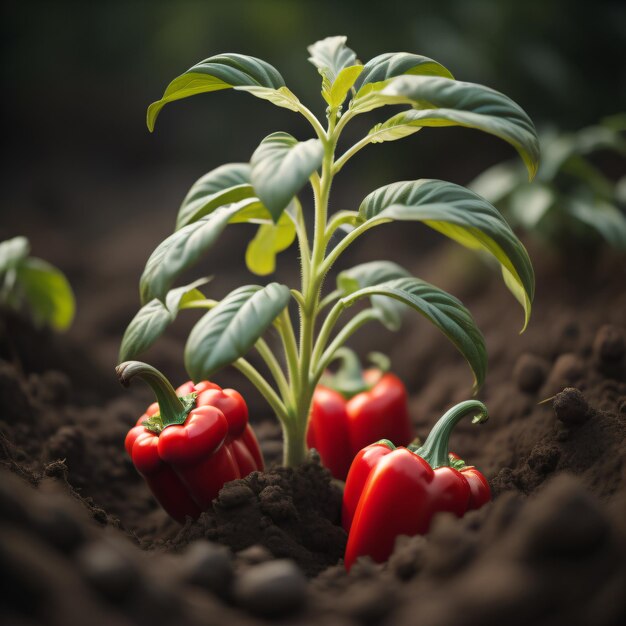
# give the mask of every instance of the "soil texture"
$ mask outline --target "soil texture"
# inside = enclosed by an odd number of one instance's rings
[[[299,469],[280,468],[280,429],[270,415],[251,401],[252,417],[269,469],[225,485],[209,511],[181,526],[163,514],[123,451],[123,438],[151,398],[139,385],[126,392],[116,386],[113,371],[103,368],[104,356],[72,339],[33,328],[28,321],[4,311],[0,317],[0,563],[0,622],[13,625],[130,625],[291,624],[465,626],[520,625],[618,626],[626,615],[626,298],[623,265],[603,260],[581,265],[575,280],[561,281],[565,266],[541,252],[536,307],[528,331],[519,338],[520,314],[498,280],[483,279],[485,272],[468,261],[455,273],[445,268],[448,250],[420,266],[436,268],[424,277],[462,297],[486,336],[491,371],[479,398],[487,404],[492,418],[484,425],[460,424],[451,441],[452,450],[485,472],[493,489],[493,502],[459,520],[447,514],[437,515],[428,536],[399,537],[392,557],[385,565],[361,558],[348,575],[341,560],[347,537],[340,526],[341,488],[323,467],[314,451]],[[423,323],[410,325],[388,345],[394,368],[407,382],[416,434],[424,438],[437,417],[452,404],[469,397],[471,380],[459,355]],[[362,337],[361,351],[380,347],[381,333]]]

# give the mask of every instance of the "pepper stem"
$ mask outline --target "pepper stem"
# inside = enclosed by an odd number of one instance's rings
[[[482,402],[475,400],[469,400],[460,403],[448,410],[437,422],[430,432],[423,446],[417,449],[415,453],[426,460],[433,469],[451,465],[448,448],[450,435],[458,422],[469,413],[478,411],[471,423],[484,423],[488,418],[487,408]]]
[[[362,392],[367,391],[373,387],[375,383],[369,382],[365,379],[362,367],[359,358],[355,352],[349,348],[343,346],[336,351],[332,360],[341,360],[340,368],[333,374],[326,372],[321,378],[320,383],[337,391],[348,399]],[[389,359],[381,353],[373,352],[368,355],[368,360],[374,364],[380,371],[382,376],[389,368]]]
[[[116,367],[116,371],[119,381],[124,387],[128,387],[133,377],[138,377],[150,386],[154,392],[158,403],[163,428],[170,425],[184,423],[190,410],[193,408],[193,404],[180,399],[177,395],[173,387],[165,376],[155,368],[145,363],[137,361],[126,361]]]

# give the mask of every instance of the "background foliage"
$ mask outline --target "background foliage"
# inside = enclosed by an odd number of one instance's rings
[[[307,63],[306,46],[327,35],[346,34],[363,61],[385,51],[407,51],[427,55],[449,67],[457,79],[485,84],[507,94],[524,108],[539,127],[549,124],[573,131],[626,107],[626,66],[622,63],[626,34],[626,7],[623,2],[602,0],[593,4],[563,0],[488,0],[429,3],[385,2],[278,0],[84,2],[15,0],[3,4],[0,28],[3,51],[4,123],[3,140],[7,162],[0,173],[4,195],[0,211],[0,240],[25,233],[40,255],[65,271],[76,288],[78,313],[72,333],[85,337],[93,336],[93,324],[110,335],[110,360],[115,361],[121,333],[136,310],[139,300],[136,284],[147,255],[174,227],[178,208],[192,182],[221,163],[247,161],[263,136],[280,129],[302,140],[312,135],[299,116],[237,93],[226,92],[184,100],[162,112],[156,134],[145,130],[145,106],[160,97],[168,81],[196,62],[219,52],[239,52],[260,57],[275,65],[295,93],[305,101],[318,102],[315,112],[322,115],[325,105],[317,93],[319,81],[314,67]],[[376,187],[401,179],[438,178],[464,185],[489,166],[514,156],[513,149],[495,138],[462,128],[425,129],[404,141],[371,145],[352,161],[335,189],[332,210],[356,209],[359,201]],[[206,264],[206,275],[221,267],[209,290],[220,297],[241,282],[246,242],[252,237],[235,231]],[[397,225],[367,239],[368,253],[345,261],[386,257],[393,239],[392,260],[402,261],[403,254],[442,240],[438,235]],[[388,117],[388,112],[373,113],[355,121],[345,138],[346,143]],[[279,270],[293,272],[287,251]],[[94,264],[98,265],[98,283],[93,284]]]

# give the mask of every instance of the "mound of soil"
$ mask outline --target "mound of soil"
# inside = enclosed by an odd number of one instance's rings
[[[288,620],[288,624],[395,624],[448,625],[553,624],[617,626],[625,616],[626,560],[626,355],[623,268],[598,264],[580,271],[577,282],[560,283],[563,267],[545,262],[539,287],[554,293],[538,297],[528,333],[516,341],[513,303],[497,281],[473,281],[469,263],[456,278],[425,277],[463,297],[485,335],[491,360],[488,381],[481,393],[493,419],[481,427],[461,423],[452,438],[452,449],[486,472],[495,500],[460,520],[446,514],[437,516],[427,537],[399,537],[392,557],[384,566],[361,558],[348,576],[341,559],[347,537],[339,525],[341,491],[314,455],[298,469],[280,468],[280,429],[268,415],[255,414],[256,429],[270,469],[225,485],[210,511],[180,527],[161,511],[123,452],[123,437],[150,399],[140,386],[124,392],[76,342],[35,329],[15,315],[0,315],[0,558],[4,582],[0,589],[0,620],[8,624],[252,624]],[[408,327],[390,348],[395,369],[408,379],[416,433],[423,438],[436,418],[453,403],[469,397],[469,377],[457,354],[424,324]],[[363,352],[381,338],[363,337]]]
[[[275,558],[293,558],[308,576],[313,576],[339,561],[345,550],[346,534],[340,525],[342,491],[331,482],[331,475],[319,463],[319,459],[313,452],[314,460],[295,469],[279,467],[263,473],[255,472],[245,479],[233,481],[224,486],[210,511],[203,513],[197,521],[188,520],[180,532],[165,544],[168,548],[179,550],[193,541],[203,538],[223,544],[238,552],[255,545],[265,547]]]

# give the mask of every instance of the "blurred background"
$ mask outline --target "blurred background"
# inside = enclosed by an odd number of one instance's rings
[[[280,70],[288,86],[320,116],[324,111],[316,69],[307,62],[306,46],[329,35],[344,34],[363,62],[385,51],[409,51],[432,57],[447,66],[458,79],[482,83],[508,94],[527,111],[536,124],[571,132],[626,109],[626,3],[601,0],[594,2],[493,0],[436,2],[331,2],[298,0],[220,1],[37,2],[24,0],[4,3],[1,29],[5,166],[1,169],[3,200],[0,209],[0,240],[23,233],[31,240],[33,252],[65,270],[77,293],[77,318],[69,334],[93,349],[104,367],[113,367],[122,332],[139,305],[137,281],[151,251],[173,228],[177,209],[188,188],[201,175],[225,161],[247,161],[260,140],[272,131],[285,130],[304,140],[311,134],[298,115],[240,93],[225,91],[180,101],[164,109],[154,135],[146,131],[146,105],[159,98],[168,82],[197,61],[220,52],[239,52],[263,58]],[[466,184],[487,168],[515,156],[512,148],[495,138],[465,129],[428,129],[402,141],[369,146],[345,168],[334,189],[333,209],[356,209],[364,196],[378,186],[397,180],[431,177]],[[210,296],[220,297],[244,280],[243,250],[255,231],[240,227],[227,230],[223,243],[194,275],[215,274]],[[365,239],[353,252],[353,260],[371,260],[383,255],[398,261],[441,242],[426,229],[391,226]],[[181,341],[189,327],[185,320],[159,344],[158,353],[171,355],[170,372],[180,373]],[[359,117],[345,132],[344,147],[391,113],[384,109]],[[297,278],[296,255],[290,250],[279,258],[278,270],[284,280]],[[621,165],[610,158],[604,163],[609,176],[618,179]],[[416,274],[428,277],[429,271],[415,262]]]

